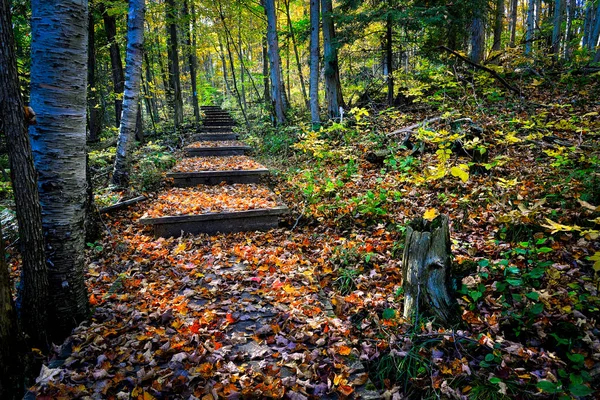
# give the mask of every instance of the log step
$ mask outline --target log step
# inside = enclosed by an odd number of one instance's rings
[[[244,145],[239,146],[232,146],[210,147],[187,147],[184,149],[186,157],[227,156],[240,155],[244,155],[252,150],[251,146]]]
[[[236,140],[239,138],[238,134],[231,132],[227,132],[225,133],[213,133],[199,134],[194,136],[193,139],[195,141],[225,141]]]
[[[263,177],[269,174],[268,169],[257,169],[253,170],[236,170],[214,171],[185,172],[171,172],[167,173],[167,178],[172,178],[175,186],[178,187],[188,187],[200,185],[216,185],[224,182],[228,184],[240,183],[245,184],[258,183],[261,177]]]
[[[248,231],[264,231],[277,228],[279,217],[288,213],[290,211],[284,205],[269,209],[257,209],[245,211],[210,213],[194,215],[174,216],[170,216],[154,218],[141,218],[138,222],[148,225],[153,225],[155,237],[177,237],[184,233],[198,234],[203,233],[209,234],[226,233]]]
[[[198,132],[208,132],[206,133],[215,132],[231,132],[232,130],[232,126],[204,126],[200,128],[199,128]]]

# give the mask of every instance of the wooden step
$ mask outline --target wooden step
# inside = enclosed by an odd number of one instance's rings
[[[232,126],[204,126],[199,128],[198,132],[208,132],[206,133],[215,132],[231,132],[232,130]]]
[[[231,127],[236,125],[236,122],[233,120],[207,120],[203,121],[202,127],[204,127],[211,126],[209,127],[218,126],[227,126]]]
[[[218,133],[208,133],[200,134],[193,136],[193,141],[222,141],[237,140],[239,137],[238,133],[228,132]]]
[[[155,237],[177,237],[184,233],[198,234],[203,233],[209,234],[239,232],[250,231],[264,231],[277,228],[279,217],[289,213],[288,207],[283,206],[279,206],[271,209],[257,209],[245,211],[212,213],[194,215],[172,216],[153,218],[141,218],[139,222],[146,225],[153,225]]]
[[[240,155],[244,155],[252,150],[251,146],[243,145],[238,146],[231,146],[209,147],[188,147],[184,148],[185,153],[186,157],[195,157],[218,156],[225,156]]]
[[[175,186],[178,187],[188,187],[200,185],[216,185],[224,182],[228,184],[239,183],[245,184],[258,183],[261,177],[263,177],[269,174],[268,169],[257,169],[253,170],[235,170],[213,171],[185,172],[171,172],[167,173],[167,178],[172,178]]]

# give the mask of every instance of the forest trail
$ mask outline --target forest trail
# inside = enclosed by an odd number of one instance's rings
[[[109,217],[112,230],[111,240],[116,256],[91,265],[90,275],[101,279],[91,285],[91,302],[96,308],[89,324],[78,327],[62,350],[63,359],[54,361],[40,377],[61,377],[59,384],[56,379],[44,393],[88,395],[97,398],[129,396],[148,398],[294,398],[338,398],[352,395],[362,398],[380,398],[358,357],[360,347],[369,344],[351,343],[351,321],[338,319],[321,288],[316,268],[322,255],[307,239],[306,233],[282,229],[225,234],[154,238],[149,229],[141,230],[136,218],[154,206],[151,200]],[[239,155],[204,157],[205,162],[214,164],[212,170],[239,160]],[[215,190],[226,191],[232,186],[222,184],[209,187]],[[82,384],[83,376],[94,378]],[[314,232],[313,237],[318,241],[321,234]],[[231,147],[231,140],[222,143]]]

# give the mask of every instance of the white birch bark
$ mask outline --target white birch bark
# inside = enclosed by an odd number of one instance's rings
[[[145,0],[129,0],[128,23],[128,33],[125,78],[125,87],[123,103],[123,111],[119,131],[119,135],[115,162],[112,181],[114,185],[121,187],[127,186],[129,179],[129,155],[131,144],[133,141],[135,133],[141,77],[143,52],[145,3]]]
[[[32,0],[31,83],[31,106],[37,114],[37,125],[29,127],[35,166],[38,172],[38,186],[42,211],[42,223],[45,236],[50,294],[49,320],[55,322],[51,328],[56,336],[66,335],[79,322],[88,316],[88,298],[84,278],[84,261],[85,233],[84,226],[86,186],[86,114],[88,19],[87,12],[88,0]]]

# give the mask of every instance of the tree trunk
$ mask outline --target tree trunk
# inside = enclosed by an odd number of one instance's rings
[[[342,92],[339,73],[338,52],[333,17],[332,0],[321,0],[322,21],[323,33],[324,61],[324,68],[326,96],[328,107],[328,114],[329,118],[336,119],[340,117],[340,107],[345,107]]]
[[[128,16],[126,70],[126,79],[123,108],[123,116],[119,130],[119,135],[112,181],[115,186],[122,187],[127,187],[129,180],[129,152],[135,133],[138,112],[143,51],[145,2],[144,0],[130,0]]]
[[[37,176],[34,166],[23,103],[20,92],[10,10],[8,0],[0,0],[0,85],[3,89],[0,93],[0,130],[6,137],[10,168],[19,232],[23,267],[22,271],[20,296],[21,310],[21,326],[30,339],[30,347],[47,348],[49,344],[46,332],[47,327],[48,283],[42,226],[41,210],[36,182]],[[4,238],[0,232],[0,306],[0,346],[17,339],[13,317],[12,300],[8,283],[8,272],[4,255]],[[0,399],[5,397],[8,382],[3,381],[4,373],[8,377],[12,376],[10,372],[0,371]],[[4,358],[8,349],[0,349],[0,364],[18,361]],[[11,332],[16,335],[14,339],[9,339],[4,336]],[[6,330],[2,330],[6,322]]]
[[[50,299],[49,312],[49,330],[51,337],[57,341],[67,336],[75,325],[89,316],[87,291],[84,276],[86,169],[86,137],[87,43],[87,0],[32,0],[31,85],[31,105],[37,114],[37,125],[29,127],[35,165],[39,174],[38,187],[42,209],[42,220],[45,239]]]
[[[221,60],[223,77],[224,82],[227,95],[231,95],[232,91],[229,84],[227,68],[227,62],[225,56],[225,52],[220,35],[217,35],[218,39],[219,47],[219,51],[220,49],[219,55]]]
[[[562,5],[564,4],[564,0],[555,0],[554,9],[553,29],[552,36],[552,45],[551,50],[553,55],[558,56],[560,49],[560,40],[562,17]]]
[[[320,26],[319,22],[320,4],[320,0],[310,0],[310,24],[311,28],[310,39],[310,102],[311,120],[313,129],[318,129],[320,124],[319,95],[318,93],[319,89],[319,36]]]
[[[286,10],[286,14],[290,36],[292,41],[296,64],[298,72],[304,103],[308,108],[309,103],[308,99],[305,85],[305,81],[302,70],[302,64],[301,64],[294,31],[293,29],[289,5],[289,0],[285,0],[284,2]]]
[[[188,0],[184,0],[184,14],[193,19],[186,30],[187,34],[187,38],[186,39],[189,53],[188,54],[188,60],[192,90],[192,100],[196,127],[200,126],[200,110],[198,101],[197,84],[197,70],[196,47],[195,42],[192,46],[192,30],[195,29],[195,11],[192,2],[192,10],[191,14],[188,14]]]
[[[88,126],[89,130],[88,139],[89,142],[97,142],[99,139],[99,134],[101,130],[101,110],[99,105],[98,96],[96,89],[95,69],[96,67],[95,44],[94,25],[94,19],[93,12],[89,11],[88,30],[88,63],[87,67],[88,75]]]
[[[424,314],[433,315],[443,324],[451,323],[455,318],[455,302],[450,296],[450,279],[451,257],[449,227],[449,221],[447,215],[442,215],[430,222],[421,218],[412,221],[406,232],[406,240],[402,264],[403,272],[403,287],[405,295],[403,318],[417,318]]]
[[[475,63],[479,64],[483,60],[485,48],[485,29],[484,22],[480,15],[476,15],[472,20],[471,31],[471,50],[470,59]]]
[[[167,12],[166,13],[168,36],[167,35],[168,57],[168,65],[170,80],[170,85],[173,92],[173,103],[174,121],[175,127],[179,127],[183,122],[183,103],[180,79],[180,72],[178,52],[177,25],[176,21],[177,19],[175,0],[167,0],[166,5]]]
[[[528,3],[527,20],[525,44],[525,54],[527,55],[531,54],[532,50],[532,44],[534,36],[535,12],[535,0],[529,0]]]
[[[504,4],[504,0],[496,0],[495,20],[494,29],[493,43],[492,50],[495,51],[499,51],[501,48],[502,36],[504,24],[504,15],[505,9]]]
[[[273,109],[276,122],[279,126],[286,122],[286,110],[285,103],[283,98],[284,94],[284,89],[282,81],[281,66],[281,60],[279,50],[279,45],[277,33],[277,25],[274,0],[264,0],[264,6],[267,19],[267,31],[268,51],[270,63],[271,91],[271,97],[273,104]]]
[[[393,64],[393,20],[391,15],[391,11],[388,11],[388,15],[386,19],[386,61],[387,83],[387,100],[388,106],[392,107],[394,103],[394,84],[393,71],[394,73]],[[393,7],[392,0],[387,1],[391,10]]]
[[[589,44],[589,50],[594,51],[598,45],[598,41],[600,37],[600,5],[599,3],[596,7],[596,11],[594,19],[593,30],[592,28]]]
[[[511,0],[511,5],[510,28],[510,46],[513,47],[515,46],[516,36],[517,19],[518,13],[518,0]]]
[[[23,356],[25,349],[22,345],[21,335],[17,321],[17,317],[11,291],[11,283],[5,256],[4,240],[0,240],[0,398],[8,400],[15,400],[23,398],[23,381],[24,377]],[[2,15],[9,15],[7,11],[9,10],[7,0],[0,0],[0,10]],[[5,32],[2,31],[5,26],[11,26],[11,23],[4,25],[5,21],[0,21],[0,37],[4,38]],[[0,224],[0,239],[2,236],[2,228]],[[6,44],[5,40],[2,43]]]
[[[577,5],[575,0],[566,0],[567,12],[567,17],[566,36],[564,48],[564,58],[568,60],[571,58],[572,51],[573,31],[573,20],[575,16],[575,12]]]
[[[115,99],[114,101],[115,109],[115,126],[119,126],[122,112],[122,96],[124,89],[124,75],[122,63],[119,46],[116,40],[116,35],[117,31],[116,26],[116,18],[109,14],[104,4],[100,3],[99,5],[103,18],[106,33],[109,44],[109,49],[111,62],[113,83]]]
[[[267,40],[265,35],[262,41],[262,54],[263,76],[263,80],[264,92],[263,97],[265,105],[270,105],[271,103],[270,91],[269,68],[269,62],[267,46]]]

